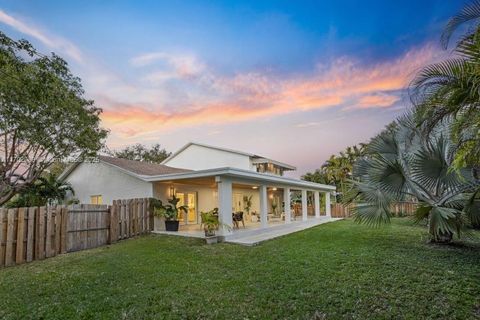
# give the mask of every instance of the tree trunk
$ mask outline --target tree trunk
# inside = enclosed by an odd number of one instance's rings
[[[451,242],[453,238],[453,233],[447,232],[446,233],[442,233],[436,236],[432,234],[432,238],[431,242],[441,244],[447,244]]]

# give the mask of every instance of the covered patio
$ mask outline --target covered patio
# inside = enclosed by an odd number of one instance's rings
[[[253,246],[265,241],[310,228],[326,223],[343,219],[341,218],[334,218],[323,216],[318,218],[310,217],[305,221],[301,220],[292,222],[287,224],[283,223],[275,223],[271,224],[266,228],[260,228],[256,226],[249,225],[245,228],[233,229],[231,234],[224,237],[224,242],[234,243],[249,246]],[[204,239],[205,237],[204,231],[197,228],[182,228],[179,232],[163,231],[153,231],[153,233],[187,237]]]
[[[180,217],[180,230],[174,234],[184,236],[203,237],[203,230],[201,225],[200,212],[208,211],[218,208],[220,222],[222,226],[217,234],[227,241],[238,239],[248,236],[266,234],[275,229],[280,235],[292,232],[299,228],[309,227],[334,220],[331,216],[330,192],[335,191],[335,187],[301,180],[231,168],[207,170],[160,176],[150,178],[153,183],[153,196],[164,201],[175,195],[182,200],[180,204],[189,206],[188,212]],[[162,228],[162,223],[158,220],[155,227],[155,232],[166,233]]]

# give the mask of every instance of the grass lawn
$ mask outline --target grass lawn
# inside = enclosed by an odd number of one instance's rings
[[[205,246],[197,239],[152,235],[129,240],[110,246],[61,256],[20,266],[0,270],[0,318],[13,319],[40,318],[84,318],[125,319],[164,318],[274,319],[292,318],[309,319],[316,318],[335,319],[339,318],[354,319],[390,318],[401,319],[461,319],[480,318],[480,242],[465,242],[461,245],[442,247],[427,244],[425,229],[414,225],[407,219],[397,219],[389,226],[377,229],[357,225],[351,221],[341,221],[320,226],[252,247],[224,244]]]

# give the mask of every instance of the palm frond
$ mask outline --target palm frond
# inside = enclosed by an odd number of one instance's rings
[[[391,215],[388,207],[371,204],[360,204],[353,207],[353,214],[355,221],[359,223],[363,223],[372,226],[379,226],[390,222]]]
[[[480,16],[480,0],[475,0],[470,4],[466,5],[460,12],[449,20],[442,34],[441,38],[441,42],[444,48],[447,48],[450,39],[455,30],[461,25],[470,21],[477,20]]]

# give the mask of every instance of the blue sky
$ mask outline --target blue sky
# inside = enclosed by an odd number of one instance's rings
[[[172,151],[188,141],[196,141],[254,152],[298,165],[300,174],[320,166],[328,156],[348,146],[367,140],[409,106],[403,90],[418,69],[446,55],[437,45],[440,33],[448,18],[459,10],[465,2],[457,1],[328,1],[28,1],[0,1],[0,30],[14,38],[27,38],[43,52],[55,51],[69,62],[73,71],[82,78],[88,95],[104,108],[103,123],[112,131],[108,143],[113,148],[136,142],[149,144],[159,142]]]

